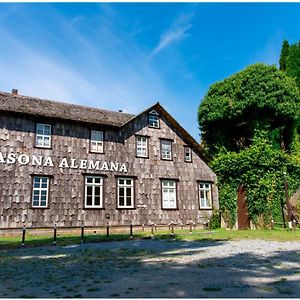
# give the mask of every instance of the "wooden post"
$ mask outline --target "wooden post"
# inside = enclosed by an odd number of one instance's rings
[[[274,229],[274,220],[272,218],[271,223],[271,229]]]
[[[26,231],[26,227],[27,226],[23,225],[22,234],[22,239],[21,246],[25,246],[25,239]]]
[[[171,235],[174,236],[174,224],[172,220],[171,227]]]
[[[134,238],[133,237],[133,226],[134,225],[130,224],[130,239]]]
[[[57,242],[56,243],[57,235],[57,227],[55,223],[54,225],[54,232],[53,241],[53,245],[56,246]]]
[[[152,221],[151,226],[151,237],[154,237],[154,224]]]
[[[142,230],[144,233],[145,229],[144,224],[142,224]]]
[[[107,225],[106,228],[106,237],[109,238],[109,225]]]
[[[296,221],[297,220],[293,219],[293,229],[295,232],[296,228]]]
[[[85,223],[81,222],[81,243],[84,243],[84,224]]]
[[[192,221],[190,219],[189,226],[190,233],[192,233]]]

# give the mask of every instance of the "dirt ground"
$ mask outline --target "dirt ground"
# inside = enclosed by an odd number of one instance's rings
[[[81,297],[109,298],[113,297],[130,298],[148,298],[152,297],[167,298],[238,297],[277,297],[300,298],[300,242],[275,242],[256,240],[230,241],[213,241],[189,242],[146,240],[132,240],[130,241],[95,243],[62,247],[51,247],[29,248],[0,251],[0,297],[4,298],[19,297],[49,297],[53,298],[66,297],[76,298]]]

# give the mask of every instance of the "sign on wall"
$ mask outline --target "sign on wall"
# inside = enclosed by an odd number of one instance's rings
[[[111,171],[127,173],[127,167],[125,163],[105,161],[81,159],[67,158],[66,157],[62,158],[58,161],[55,161],[51,156],[33,155],[22,154],[16,153],[12,153],[4,154],[0,151],[0,164],[5,164],[10,165],[14,164],[35,166],[50,167],[56,167],[64,169],[75,169],[90,170],[107,171]]]

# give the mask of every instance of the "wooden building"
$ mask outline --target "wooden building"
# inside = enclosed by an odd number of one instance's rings
[[[216,176],[206,163],[201,147],[158,102],[138,115],[110,111],[18,95],[15,89],[12,93],[0,92],[0,228],[15,228],[23,225],[35,227],[62,226],[80,226],[82,220],[86,226],[118,225],[167,224],[171,222],[187,224],[190,220],[201,225],[208,220],[213,208],[218,208],[218,194],[216,184]]]

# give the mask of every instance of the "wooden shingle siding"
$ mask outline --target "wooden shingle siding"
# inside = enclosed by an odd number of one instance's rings
[[[46,149],[34,148],[36,116],[32,118],[27,115],[18,115],[0,111],[0,151],[4,154],[12,152],[21,154],[51,156],[56,163],[63,158],[88,159],[126,163],[128,173],[119,172],[75,169],[62,169],[57,166],[49,167],[13,164],[0,164],[0,228],[22,227],[24,221],[27,226],[52,226],[56,221],[58,226],[80,226],[82,220],[86,226],[123,225],[132,223],[136,225],[155,223],[160,224],[166,224],[172,221],[178,223],[186,223],[190,220],[197,223],[202,223],[211,214],[211,210],[204,211],[199,209],[198,181],[212,181],[213,201],[213,206],[218,209],[218,193],[216,185],[216,176],[203,160],[200,154],[193,151],[193,163],[184,162],[184,146],[188,144],[181,131],[177,131],[164,116],[160,116],[160,129],[150,128],[148,124],[148,113],[144,112],[124,125],[117,128],[103,129],[102,124],[85,124],[68,120],[51,119],[52,131],[52,149]],[[87,172],[90,175],[104,175],[103,209],[84,209],[84,176]],[[49,209],[31,208],[32,174],[50,176]],[[135,179],[135,209],[117,209],[117,188],[116,177],[125,175]],[[161,178],[177,179],[177,210],[163,210],[161,203]],[[91,127],[96,130],[105,130],[105,154],[89,153]],[[149,158],[136,158],[136,135],[149,136]],[[160,138],[172,140],[173,161],[165,161],[160,158]]]

